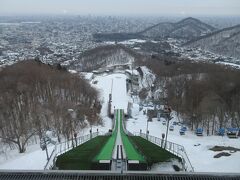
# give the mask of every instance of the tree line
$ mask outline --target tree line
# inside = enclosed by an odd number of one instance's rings
[[[20,153],[25,152],[27,143],[29,139],[36,135],[41,139],[44,134],[47,130],[52,130],[56,135],[59,142],[64,138],[68,140],[72,138],[74,133],[78,132],[84,124],[85,119],[91,124],[95,123],[100,120],[99,115],[101,109],[101,105],[98,100],[98,92],[93,88],[80,76],[71,74],[59,66],[55,67],[44,64],[38,61],[29,60],[16,63],[16,64],[3,68],[0,72],[0,139],[4,142],[17,145]]]

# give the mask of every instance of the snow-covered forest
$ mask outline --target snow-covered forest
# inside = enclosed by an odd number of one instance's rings
[[[193,129],[200,127],[206,129],[208,135],[216,133],[219,128],[240,127],[240,71],[221,65],[205,63],[191,63],[188,61],[180,61],[165,57],[159,57],[157,58],[152,58],[146,61],[140,62],[138,64],[144,64],[156,74],[156,80],[154,88],[151,90],[156,94],[152,98],[156,100],[163,100],[173,108],[178,114],[178,116],[184,117],[184,121]]]
[[[76,75],[71,74],[59,65],[56,67],[50,66],[37,61],[23,61],[3,69],[0,73],[0,133],[1,143],[8,145],[12,148],[17,147],[20,153],[25,152],[29,140],[34,137],[38,137],[41,139],[45,134],[48,129],[54,132],[59,143],[62,139],[67,140],[73,137],[73,133],[76,133],[81,128],[86,125],[87,119],[89,124],[94,123],[100,119],[98,116],[101,106],[98,100],[98,92],[93,88],[82,78]]]

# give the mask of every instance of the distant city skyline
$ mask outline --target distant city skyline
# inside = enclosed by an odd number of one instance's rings
[[[24,15],[47,14],[78,15],[86,15],[90,14],[97,15],[164,15],[180,15],[184,16],[205,15],[240,15],[240,0],[166,0],[100,0],[0,0],[0,15],[12,15],[17,14]]]

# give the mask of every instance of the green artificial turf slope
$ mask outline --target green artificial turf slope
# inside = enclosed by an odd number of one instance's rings
[[[180,160],[180,158],[156,145],[139,136],[133,136],[129,137],[133,143],[137,146],[139,150],[146,158],[148,165],[150,166],[155,163],[161,162],[165,162],[173,158]]]
[[[116,118],[115,127],[113,132],[111,136],[101,150],[94,159],[95,163],[96,162],[100,160],[110,160],[112,159],[112,155],[116,139],[117,135],[118,123],[118,118]],[[116,116],[118,117],[118,112],[117,110]]]
[[[92,139],[61,155],[57,157],[56,166],[61,170],[90,170],[93,162],[97,162],[100,160],[112,160],[112,153],[115,143],[117,134],[118,124],[119,120],[121,124],[120,129],[123,143],[126,153],[128,160],[139,160],[140,163],[145,163],[147,162],[150,166],[154,163],[160,162],[164,162],[172,158],[180,159],[178,157],[165,150],[154,144],[138,136],[127,136],[124,131],[122,125],[122,114],[123,116],[122,110],[118,110],[116,116],[116,126],[111,136],[99,136]],[[118,119],[118,113],[120,113],[120,119]]]
[[[103,144],[105,144],[109,138],[109,136],[98,136],[88,141],[57,157],[56,166],[61,170],[89,170],[91,169],[92,161],[96,155],[100,150]]]
[[[145,159],[136,149],[130,141],[128,136],[125,133],[122,126],[122,117],[123,119],[122,114],[124,113],[121,113],[120,116],[120,120],[121,128],[120,126],[121,135],[125,151],[126,151],[126,155],[128,160],[137,160],[142,163],[146,163]]]

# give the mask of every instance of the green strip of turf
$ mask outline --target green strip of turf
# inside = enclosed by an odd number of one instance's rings
[[[174,158],[180,160],[181,160],[180,158],[169,152],[164,149],[163,149],[155,144],[154,144],[139,136],[131,136],[133,137],[129,137],[137,146],[142,153],[146,158],[147,161],[150,166],[154,163],[161,162],[165,162],[172,158]]]
[[[109,136],[98,136],[88,141],[57,157],[56,166],[61,170],[87,170],[91,169],[92,161],[92,160],[96,154],[102,146],[102,144],[106,143],[107,139],[108,141]]]
[[[107,142],[103,147],[100,152],[94,159],[94,161],[105,160],[110,160],[112,159],[112,155],[116,139],[118,126],[118,112],[117,110],[116,117],[115,128],[111,136]]]
[[[120,126],[121,135],[123,143],[127,158],[129,159],[127,160],[139,160],[140,163],[146,163],[145,159],[135,148],[128,138],[128,137],[125,133],[122,126],[122,114],[124,113],[120,113],[120,120],[121,128]],[[122,111],[121,109],[120,112]]]

